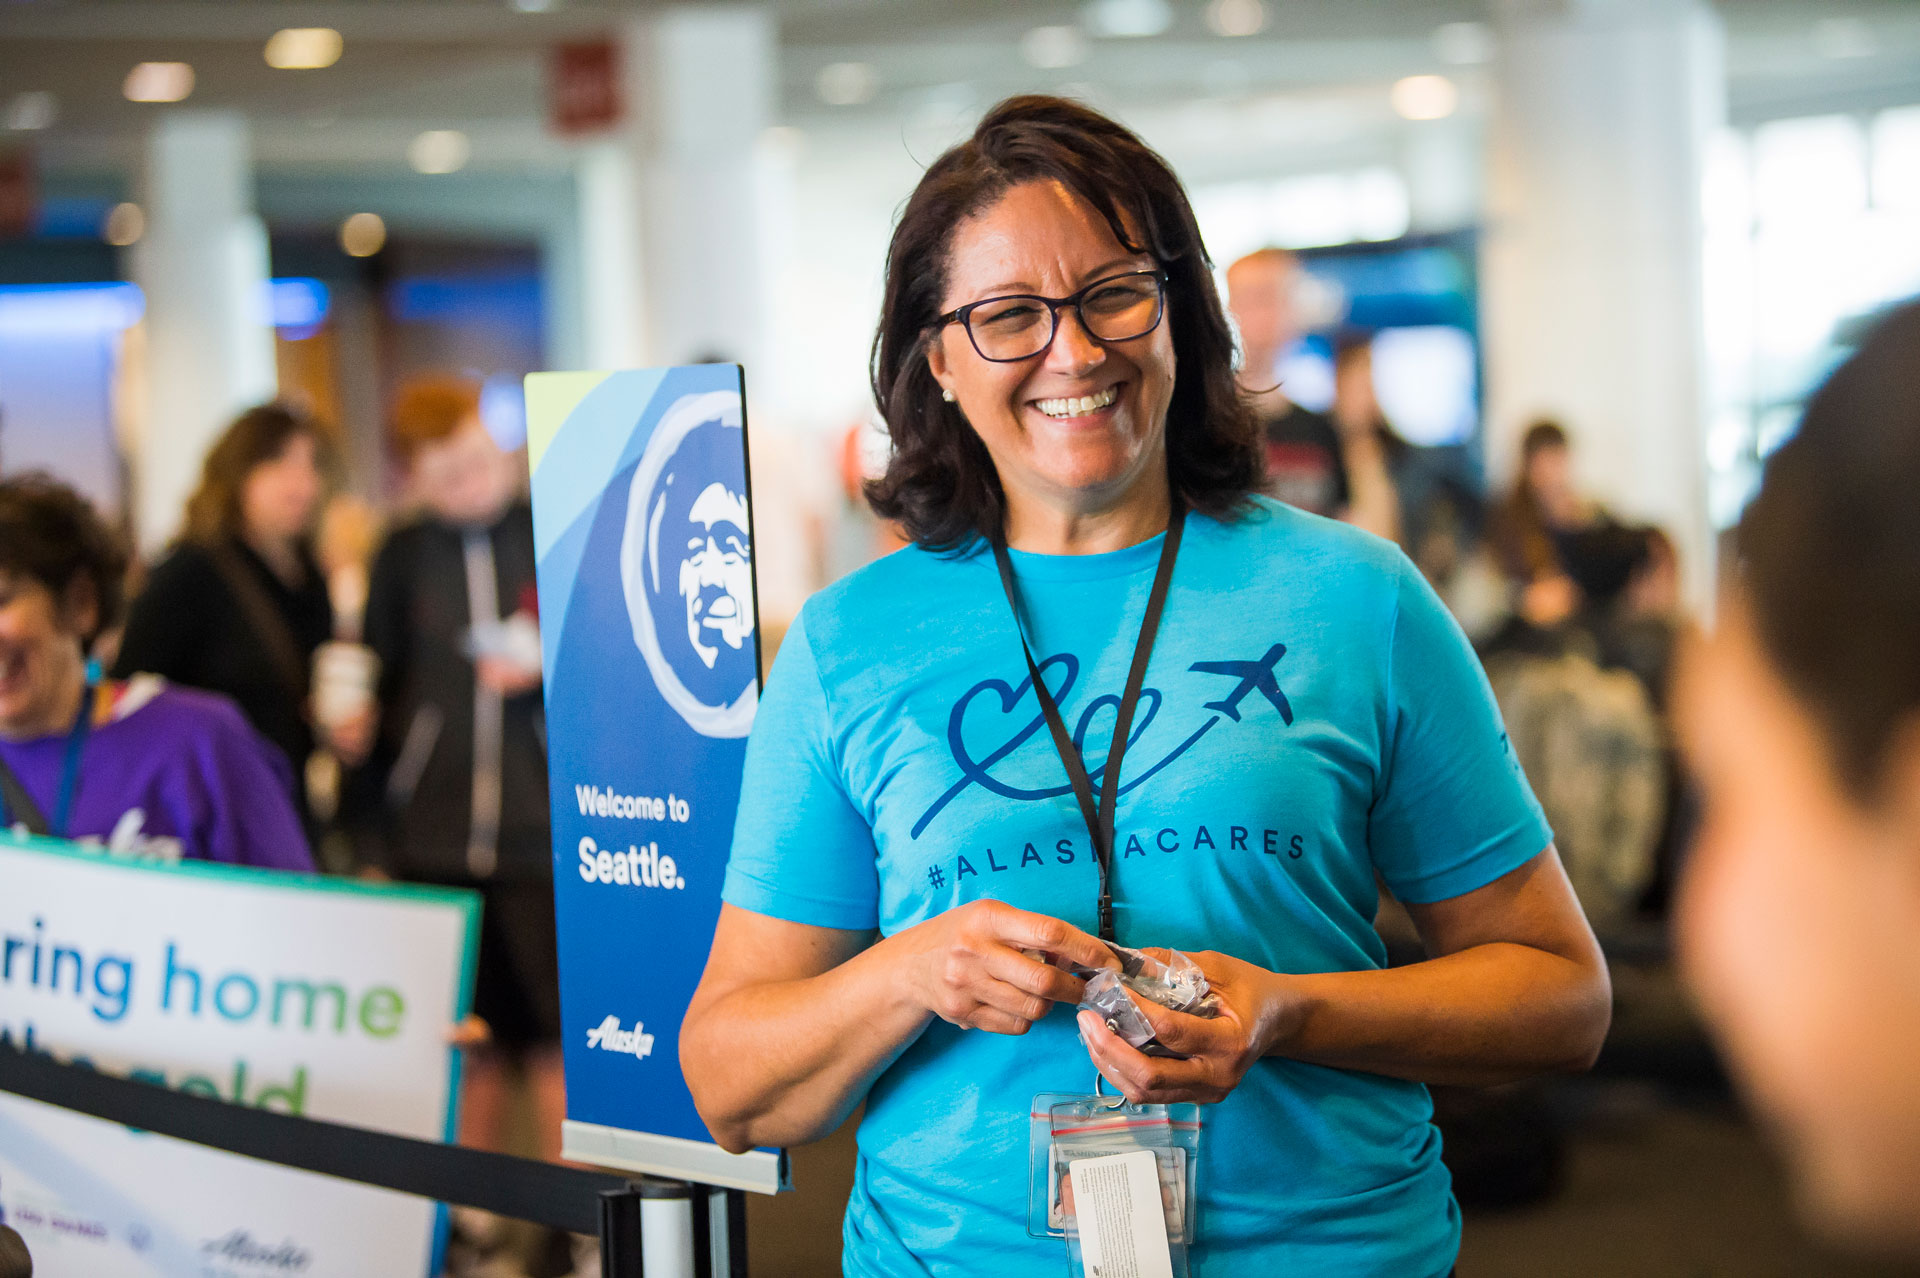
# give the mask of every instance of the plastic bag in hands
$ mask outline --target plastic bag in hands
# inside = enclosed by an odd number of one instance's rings
[[[1101,969],[1085,973],[1085,992],[1078,1008],[1095,1012],[1113,1033],[1148,1056],[1178,1057],[1158,1042],[1151,1026],[1128,992],[1167,1008],[1203,1018],[1217,1017],[1220,1006],[1199,966],[1181,952],[1171,950],[1166,963],[1140,951],[1108,943],[1121,964],[1121,970]]]

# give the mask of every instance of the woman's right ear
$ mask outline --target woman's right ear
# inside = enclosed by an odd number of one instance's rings
[[[937,334],[925,342],[925,356],[929,370],[943,391],[943,399],[950,403],[954,401],[954,392],[949,381],[950,373],[943,342]]]

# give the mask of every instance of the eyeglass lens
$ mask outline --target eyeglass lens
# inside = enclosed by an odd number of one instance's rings
[[[1046,349],[1053,337],[1058,308],[1037,297],[1012,297],[990,300],[972,308],[967,317],[969,335],[980,354],[989,360],[1006,361],[1028,358]],[[1157,276],[1138,273],[1100,282],[1078,300],[1078,313],[1090,336],[1102,341],[1125,341],[1150,332],[1160,320],[1161,284]]]

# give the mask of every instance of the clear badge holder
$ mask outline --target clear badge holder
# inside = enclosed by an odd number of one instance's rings
[[[1102,1273],[1140,1274],[1141,1278],[1190,1278],[1188,1253],[1197,1236],[1197,1178],[1201,1122],[1197,1103],[1136,1105],[1102,1090],[1103,1079],[1096,1074],[1093,1094],[1041,1093],[1030,1106],[1029,1236],[1063,1238],[1067,1244],[1070,1275],[1093,1278]],[[1219,1014],[1219,1003],[1197,965],[1175,950],[1165,960],[1108,942],[1121,967],[1080,972],[1087,980],[1080,1010],[1095,1012],[1112,1032],[1144,1054],[1170,1056],[1134,1000],[1139,997],[1186,1014],[1209,1018]]]
[[[1084,1235],[1075,1188],[1074,1167],[1124,1155],[1151,1154],[1172,1278],[1190,1278],[1189,1252],[1197,1236],[1197,1175],[1201,1124],[1198,1104],[1133,1105],[1120,1096],[1102,1094],[1097,1077],[1095,1094],[1044,1093],[1035,1097],[1030,1112],[1030,1184],[1028,1226],[1029,1236],[1063,1238],[1067,1244],[1070,1274],[1078,1278],[1093,1271],[1084,1252]],[[1142,1274],[1157,1272],[1157,1267],[1142,1266]]]

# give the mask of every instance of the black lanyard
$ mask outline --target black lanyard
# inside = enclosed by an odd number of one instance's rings
[[[1004,539],[997,535],[991,542],[1004,591],[1014,616],[1031,682],[1092,840],[1099,875],[1098,928],[1101,940],[1114,941],[1111,870],[1115,815],[1121,765],[1151,652],[1164,609],[1184,524],[1185,511],[1176,497],[1134,651],[1125,690],[1118,706],[1114,731],[1103,772],[1103,783],[1099,803],[1095,804],[1090,778],[1079,749],[1075,747],[1056,702],[1045,685],[1026,640],[1018,593]]]
[[[79,714],[66,740],[54,822],[48,822],[4,761],[0,759],[0,771],[7,774],[6,779],[16,782],[13,786],[0,785],[0,829],[10,828],[16,818],[26,824],[30,833],[65,838],[69,829],[83,750],[90,731],[95,698],[93,684],[84,687]],[[7,796],[8,789],[17,789],[22,812],[13,813]]]

